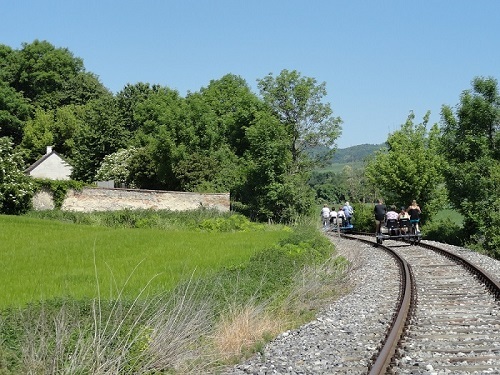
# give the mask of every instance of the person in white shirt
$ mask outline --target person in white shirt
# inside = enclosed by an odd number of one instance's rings
[[[335,226],[337,223],[337,212],[333,206],[330,211],[330,224],[331,226]]]
[[[346,219],[346,217],[344,211],[342,207],[339,207],[339,209],[337,213],[337,221],[339,226],[343,226]]]
[[[328,225],[330,220],[330,210],[327,204],[324,204],[324,205],[321,211],[322,223],[322,224],[325,229]]]
[[[386,220],[391,220],[393,219],[398,220],[399,215],[396,211],[396,207],[393,205],[391,205],[389,210],[386,214]]]

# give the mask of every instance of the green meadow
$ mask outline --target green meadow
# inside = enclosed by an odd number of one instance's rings
[[[276,244],[287,233],[283,230],[261,231],[212,232],[193,229],[183,229],[172,231],[150,228],[115,228],[77,224],[36,218],[0,215],[0,222],[0,286],[0,308],[11,306],[21,306],[31,302],[63,297],[117,299],[151,295],[174,288],[179,282],[191,278],[198,278],[221,269],[234,267],[244,263],[256,252]]]

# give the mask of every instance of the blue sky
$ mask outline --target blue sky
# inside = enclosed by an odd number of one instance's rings
[[[271,73],[276,76],[284,69],[296,70],[304,76],[326,83],[328,94],[324,99],[330,103],[335,115],[343,119],[343,132],[336,145],[341,148],[367,143],[377,144],[385,141],[389,133],[398,129],[412,109],[419,123],[427,110],[431,110],[431,123],[440,122],[440,109],[443,104],[457,106],[463,90],[470,89],[472,79],[477,76],[500,78],[500,0],[343,1],[331,0],[306,1],[286,0],[140,0],[115,1],[103,0],[23,0],[15,1],[2,0],[0,4],[0,43],[18,49],[36,39],[46,40],[55,46],[67,48],[76,56],[83,59],[86,70],[95,73],[106,87],[116,93],[128,83],[146,82],[171,87],[184,96],[189,91],[196,91],[228,73],[240,75],[257,94],[256,81]]]

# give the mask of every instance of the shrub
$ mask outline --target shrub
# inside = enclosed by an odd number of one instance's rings
[[[23,171],[24,161],[19,153],[14,152],[11,141],[7,136],[0,138],[0,212],[6,214],[18,215],[26,212],[31,209],[34,186],[30,177],[25,175]]]
[[[223,217],[211,218],[203,220],[199,225],[200,229],[208,231],[227,232],[235,231],[256,230],[263,228],[263,224],[256,223],[252,223],[249,219],[242,215],[238,214],[234,214],[228,217]]]
[[[422,228],[422,232],[425,239],[446,243],[458,246],[462,246],[464,239],[464,234],[462,228],[448,218],[432,221],[428,221]]]
[[[368,232],[370,233],[375,232],[375,225],[374,218],[373,205],[365,204],[353,204],[354,213],[353,224],[355,227],[356,231],[363,232]]]

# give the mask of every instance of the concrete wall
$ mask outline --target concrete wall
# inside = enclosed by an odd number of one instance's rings
[[[150,209],[157,210],[166,209],[180,211],[196,209],[202,207],[215,209],[225,212],[230,210],[230,204],[229,193],[219,193],[209,194],[182,192],[147,190],[125,189],[93,188],[85,188],[81,191],[69,190],[61,208],[63,210],[83,212],[102,211],[110,211],[126,209]],[[41,191],[33,198],[33,205],[36,210],[52,209],[54,207],[50,194],[45,191]]]

